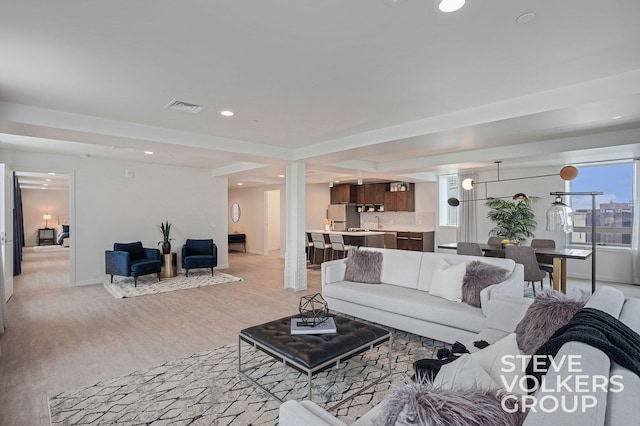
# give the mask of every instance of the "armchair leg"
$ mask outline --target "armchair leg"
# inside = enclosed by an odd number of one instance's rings
[[[214,268],[211,268],[211,275],[213,278],[214,274]]]
[[[113,283],[113,275],[111,275],[110,282]]]
[[[185,269],[185,276],[188,277],[188,275],[189,269]]]
[[[159,271],[157,274],[158,282],[162,281],[161,280],[161,275]]]
[[[134,277],[134,287],[137,287],[137,278],[139,277],[135,276]]]

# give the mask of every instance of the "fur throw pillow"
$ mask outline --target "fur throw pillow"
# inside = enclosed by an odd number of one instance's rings
[[[462,301],[472,306],[479,307],[481,306],[480,292],[485,288],[491,285],[499,283],[503,281],[510,272],[506,269],[479,261],[472,261],[467,264],[466,273],[463,280],[462,289]]]
[[[552,290],[547,290],[537,295],[534,301],[529,307],[524,317],[518,324],[515,331],[519,349],[525,354],[534,355],[537,349],[548,341],[551,336],[560,328],[568,323],[577,311],[583,308],[586,302],[586,298],[580,300],[571,298],[558,291]]]
[[[383,256],[382,252],[376,251],[352,249],[349,252],[346,262],[345,281],[358,282],[372,284],[379,284],[381,280],[382,262]]]
[[[515,412],[510,413],[502,409],[501,403],[504,395],[500,391],[494,390],[464,389],[454,390],[435,387],[431,382],[417,383],[406,379],[406,384],[399,388],[382,402],[381,416],[373,421],[376,426],[424,425],[443,426],[514,426],[523,424],[526,413],[522,413],[517,409],[513,409],[514,403],[512,397],[506,400],[504,404]]]

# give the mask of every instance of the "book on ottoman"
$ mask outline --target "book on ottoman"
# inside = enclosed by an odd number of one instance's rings
[[[291,318],[291,335],[314,334],[333,334],[337,333],[337,329],[333,317],[329,317],[326,321],[321,322],[314,325],[313,321],[308,321],[308,319],[306,324],[302,318]]]

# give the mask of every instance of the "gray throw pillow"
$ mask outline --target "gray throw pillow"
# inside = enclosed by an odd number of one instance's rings
[[[550,290],[547,290],[537,295],[534,301],[529,307],[524,317],[518,324],[515,331],[519,349],[525,354],[534,355],[538,348],[548,341],[551,336],[560,328],[568,323],[577,311],[583,308],[586,302],[585,298],[580,300],[571,298],[558,291]]]
[[[346,262],[345,280],[348,281],[375,284],[379,284],[381,280],[382,260],[383,256],[382,252],[352,249],[349,252]]]
[[[479,261],[472,261],[467,264],[466,273],[463,279],[462,290],[462,301],[472,306],[479,307],[481,306],[480,292],[485,288],[491,285],[503,282],[509,273],[506,269]]]
[[[382,402],[381,416],[374,420],[374,426],[436,425],[459,426],[514,426],[523,424],[525,414],[514,408],[513,398],[506,398],[505,405],[512,413],[502,409],[501,403],[504,396],[501,392],[496,390],[466,389],[446,389],[435,386],[429,382],[417,383],[406,379],[406,384],[399,388]]]

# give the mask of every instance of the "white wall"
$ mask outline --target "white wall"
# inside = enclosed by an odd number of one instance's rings
[[[324,229],[324,220],[327,216],[327,210],[330,203],[330,189],[327,184],[310,184],[306,186],[306,229],[309,230]]]
[[[69,217],[69,190],[63,190],[21,189],[22,196],[23,216],[25,243],[26,246],[33,246],[37,245],[38,229],[45,227],[46,222],[43,218],[43,215],[48,212],[52,218],[47,222],[50,228],[56,229],[59,217],[64,216]]]
[[[227,179],[211,177],[210,170],[138,163],[113,161],[71,156],[47,155],[5,150],[0,150],[3,161],[13,170],[34,171],[51,171],[70,174],[70,204],[76,208],[69,212],[71,230],[71,285],[100,283],[105,279],[104,251],[112,248],[114,242],[142,241],[145,247],[156,247],[162,236],[157,227],[163,220],[172,223],[172,251],[178,252],[186,238],[213,238],[218,246],[218,268],[228,267],[227,237]],[[126,169],[133,170],[134,174],[132,178],[125,177]]]

